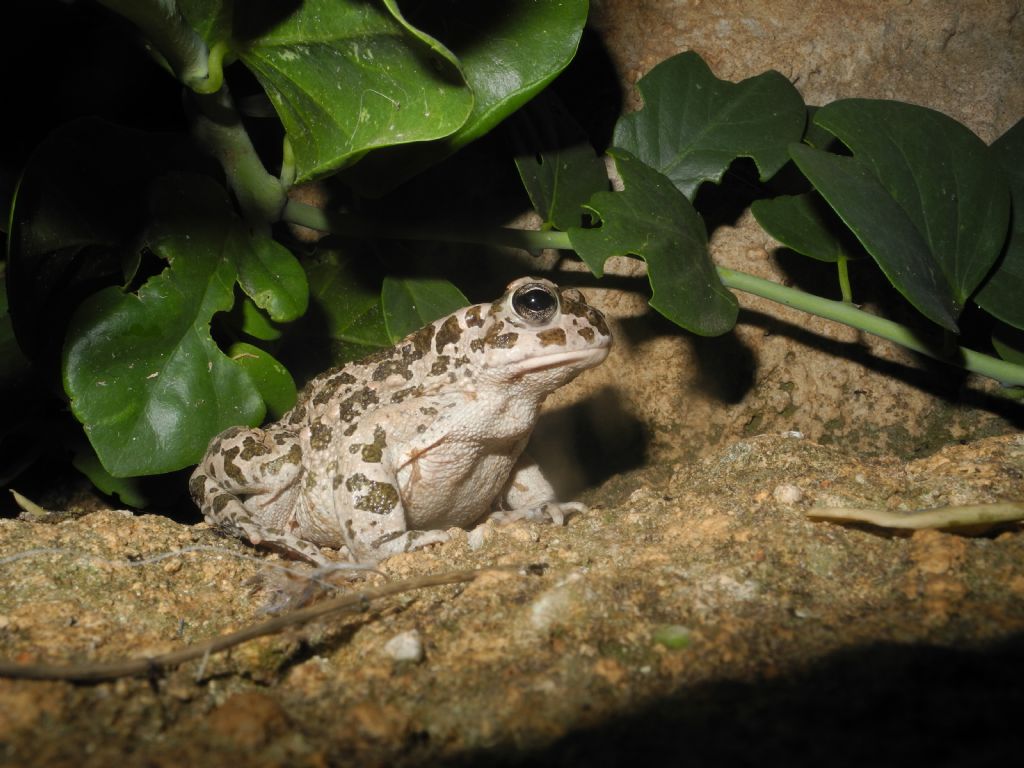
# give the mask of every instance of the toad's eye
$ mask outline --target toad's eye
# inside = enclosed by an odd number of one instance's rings
[[[518,315],[531,324],[536,325],[541,325],[548,322],[554,316],[558,309],[558,297],[552,289],[542,284],[536,283],[530,283],[518,288],[513,294],[511,301],[512,308]]]

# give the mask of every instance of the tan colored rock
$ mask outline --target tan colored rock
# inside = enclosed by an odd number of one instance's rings
[[[750,295],[738,293],[742,309],[736,329],[722,338],[702,339],[675,330],[646,307],[649,290],[639,262],[619,258],[609,264],[608,273],[633,279],[633,285],[589,289],[587,294],[616,319],[617,345],[609,361],[576,386],[598,394],[598,419],[610,426],[604,449],[610,453],[625,436],[639,434],[647,461],[691,460],[741,437],[795,430],[816,441],[847,446],[865,455],[919,455],[960,439],[1009,431],[1024,418],[1024,408],[995,396],[996,384],[922,359],[890,343]],[[932,107],[959,120],[990,142],[1024,115],[1024,13],[1016,0],[988,3],[948,0],[921,4],[894,0],[872,3],[824,0],[761,3],[750,0],[605,0],[592,4],[591,21],[621,74],[629,109],[641,106],[634,83],[656,64],[681,51],[696,50],[721,79],[740,80],[774,68],[788,77],[811,105],[848,97],[896,99]],[[711,234],[711,253],[715,263],[788,285],[792,279],[776,258],[777,243],[761,230],[747,210],[733,226],[721,226]],[[877,286],[853,297],[856,302],[872,302],[884,295]],[[556,395],[555,405],[579,400],[579,390]],[[892,312],[891,298],[883,308],[868,304],[868,311]],[[812,273],[827,276],[827,268],[819,265]],[[905,322],[914,312],[893,318]]]

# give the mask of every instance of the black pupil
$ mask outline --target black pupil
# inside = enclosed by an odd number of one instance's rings
[[[516,294],[513,301],[514,307],[521,315],[536,319],[540,319],[550,315],[557,306],[557,300],[551,292],[541,287],[532,287]]]

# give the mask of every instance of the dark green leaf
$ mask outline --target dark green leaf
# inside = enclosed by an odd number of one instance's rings
[[[241,60],[255,73],[284,124],[293,151],[298,182],[329,174],[374,148],[437,139],[452,134],[464,124],[473,107],[473,94],[441,44],[424,42],[426,34],[413,35],[380,4],[352,0],[307,0],[282,19],[274,4],[236,5],[236,14],[247,17],[244,25],[260,31],[244,42],[238,51]]]
[[[409,23],[402,13],[395,0],[382,0],[384,6],[394,19],[413,37],[417,39],[436,54],[446,60],[456,69],[460,69],[460,63],[455,55],[439,41],[420,29]]]
[[[854,233],[895,287],[924,315],[941,326],[955,332],[958,309],[950,288],[926,242],[902,208],[896,204],[867,166],[855,158],[838,156],[802,145],[793,145],[790,153],[800,169]]]
[[[395,148],[366,157],[346,174],[346,179],[363,194],[377,197],[488,132],[538,93],[567,66],[575,55],[587,14],[587,0],[561,0],[557,2],[537,2],[533,0],[505,0],[499,3],[476,0],[432,0],[406,12],[416,26],[443,41],[458,58],[462,72],[473,94],[473,110],[455,133],[431,144]]]
[[[232,307],[238,249],[245,241],[237,234],[242,225],[233,215],[224,190],[202,176],[173,176],[156,185],[153,198],[154,222],[146,237],[149,248],[170,263],[167,269],[146,281],[136,295],[115,287],[105,288],[85,301],[74,315],[68,333],[63,362],[64,382],[73,410],[106,469],[114,476],[154,474],[180,469],[198,460],[212,435],[231,425],[259,423],[264,413],[264,405],[249,375],[220,351],[210,336],[209,323],[214,313]]]
[[[273,341],[279,339],[283,333],[270,320],[264,312],[248,297],[242,297],[230,314],[241,331],[251,337],[263,341]]]
[[[170,171],[200,170],[211,165],[196,155],[185,139],[126,129],[89,117],[70,123],[54,132],[35,151],[26,168],[12,209],[7,271],[13,326],[22,349],[34,360],[46,354],[57,355],[70,313],[85,296],[105,285],[126,283],[138,262],[137,239],[148,215],[145,191],[152,179]]]
[[[803,138],[803,142],[817,149],[830,150],[837,138],[812,120],[820,108],[815,106],[807,106],[807,123],[805,133]]]
[[[792,196],[783,196],[755,201],[752,206],[752,214],[766,232],[788,248],[798,253],[821,261],[834,263],[845,255],[843,245],[834,228],[827,223],[826,212],[832,213],[818,195],[804,194]]]
[[[588,143],[585,142],[533,156],[520,156],[515,159],[521,178],[535,208],[545,220],[545,225],[562,230],[580,226],[583,214],[583,206],[594,193],[608,188],[608,180],[603,163]]]
[[[183,16],[188,23],[206,42],[210,47],[220,42],[231,42],[233,17],[238,6],[230,0],[177,0],[177,4]],[[287,8],[287,3],[281,6]]]
[[[381,309],[379,280],[369,281],[362,279],[355,267],[353,260],[337,254],[327,253],[321,260],[306,267],[312,292],[312,298],[325,319],[327,332],[330,338],[359,348],[359,355],[391,344]]]
[[[904,237],[874,237],[870,253],[879,261],[891,281],[910,298],[906,280],[919,281],[922,260],[932,261],[949,287],[933,293],[933,304],[947,305],[950,294],[954,303],[952,314],[954,319],[992,267],[1006,238],[1009,212],[1009,189],[994,157],[981,140],[961,124],[934,110],[899,102],[851,99],[831,103],[817,111],[814,121],[838,137],[850,149],[857,161],[883,190],[883,198],[872,206],[876,214],[881,206],[894,209],[888,216],[898,216],[911,224],[925,248],[903,259],[902,250],[906,244]],[[867,222],[854,226],[844,211],[844,197],[822,193],[859,237]],[[956,326],[931,315],[915,302],[921,311],[951,331]],[[931,278],[924,276],[917,288],[931,284]]]
[[[483,135],[539,92],[565,68],[575,55],[587,14],[587,0],[562,0],[556,3],[539,3],[532,0],[510,0],[500,3],[482,3],[477,0],[433,0],[421,7],[422,17],[416,21],[447,43],[457,56],[474,96],[473,110],[469,118],[455,135],[446,140],[451,151]]]
[[[1012,207],[1010,232],[997,265],[975,297],[976,303],[986,311],[1003,321],[1020,329],[1024,329],[1024,118],[993,143],[991,151],[1008,178],[1012,199]]]
[[[151,501],[144,491],[142,482],[138,478],[116,477],[110,474],[103,466],[95,452],[90,445],[83,443],[75,453],[72,459],[72,465],[81,473],[86,476],[93,485],[102,492],[109,495],[116,495],[124,504],[139,509],[148,506]]]
[[[616,149],[610,151],[624,186],[623,192],[600,192],[594,195],[587,207],[599,218],[601,225],[593,229],[574,228],[568,231],[572,245],[596,276],[602,276],[605,259],[614,255],[636,255],[646,260],[652,292],[651,306],[677,325],[700,335],[711,336],[724,334],[734,326],[738,311],[736,297],[723,286],[709,255],[704,224],[690,203],[665,176],[642,163],[624,150]]]
[[[469,304],[468,299],[450,282],[442,279],[422,278],[399,278],[387,277],[384,281],[381,294],[381,304],[389,337],[393,344],[410,333],[441,317]]]
[[[293,320],[305,313],[308,305],[309,289],[305,272],[295,256],[284,246],[268,237],[250,234],[242,231],[239,236],[246,240],[233,250],[237,255],[238,281],[247,295],[275,321],[284,322]]]
[[[805,106],[798,92],[782,74],[770,71],[736,84],[717,79],[696,52],[685,52],[660,63],[637,83],[645,101],[643,109],[620,118],[615,129],[613,143],[664,174],[691,200],[704,180],[718,182],[732,161],[739,157],[750,157],[757,164],[762,181],[770,178],[788,161],[787,146],[803,136],[806,117]]]
[[[228,356],[243,369],[247,372],[267,406],[269,418],[277,420],[296,403],[296,387],[293,378],[283,365],[267,352],[253,345],[241,342],[232,345],[228,352]]]

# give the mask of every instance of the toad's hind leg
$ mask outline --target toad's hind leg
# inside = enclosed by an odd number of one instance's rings
[[[239,427],[227,430],[212,441],[208,452],[191,477],[189,485],[191,494],[207,521],[229,534],[247,540],[255,546],[276,551],[286,556],[323,566],[332,563],[316,545],[295,535],[288,530],[299,493],[299,481],[303,474],[301,447],[292,434],[279,430],[248,429]]]

